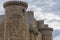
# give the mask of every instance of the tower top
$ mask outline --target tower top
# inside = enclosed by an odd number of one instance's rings
[[[5,2],[3,6],[4,6],[4,8],[8,6],[14,5],[21,6],[27,8],[28,8],[28,4],[26,2],[18,1],[7,1],[9,2]]]

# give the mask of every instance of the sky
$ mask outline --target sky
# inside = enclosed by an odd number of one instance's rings
[[[28,3],[28,9],[26,10],[29,10],[34,11],[34,15],[35,19],[40,20],[44,20],[44,23],[49,25],[49,27],[53,28],[55,30],[60,30],[60,0],[21,0],[19,1],[24,1]],[[5,2],[10,0],[0,0],[0,15],[4,14],[4,11],[3,4]],[[57,38],[60,38],[60,33],[59,36],[54,38],[54,40],[60,40]]]

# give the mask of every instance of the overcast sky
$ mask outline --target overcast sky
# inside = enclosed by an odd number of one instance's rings
[[[46,23],[50,25],[48,26],[51,27],[55,30],[60,30],[60,0],[21,0],[19,1],[24,1],[28,3],[28,5],[29,5],[27,10],[31,10],[34,11],[34,15],[37,20],[44,20],[46,25]],[[4,14],[4,11],[3,4],[5,2],[10,0],[0,0],[0,14]],[[54,40],[56,40],[55,38]],[[60,36],[59,35],[59,37],[60,37]],[[58,40],[59,40],[59,39],[58,38]]]

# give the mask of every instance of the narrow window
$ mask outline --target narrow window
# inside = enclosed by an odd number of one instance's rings
[[[23,13],[25,13],[25,10],[23,8]]]

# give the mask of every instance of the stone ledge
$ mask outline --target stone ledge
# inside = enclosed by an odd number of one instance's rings
[[[48,30],[53,31],[53,28],[48,28],[50,27],[46,28],[42,28],[38,31],[44,30]]]
[[[28,4],[26,2],[18,1],[7,1],[9,2],[5,2],[3,6],[5,9],[5,7],[13,5],[22,6],[26,8],[28,8]]]

